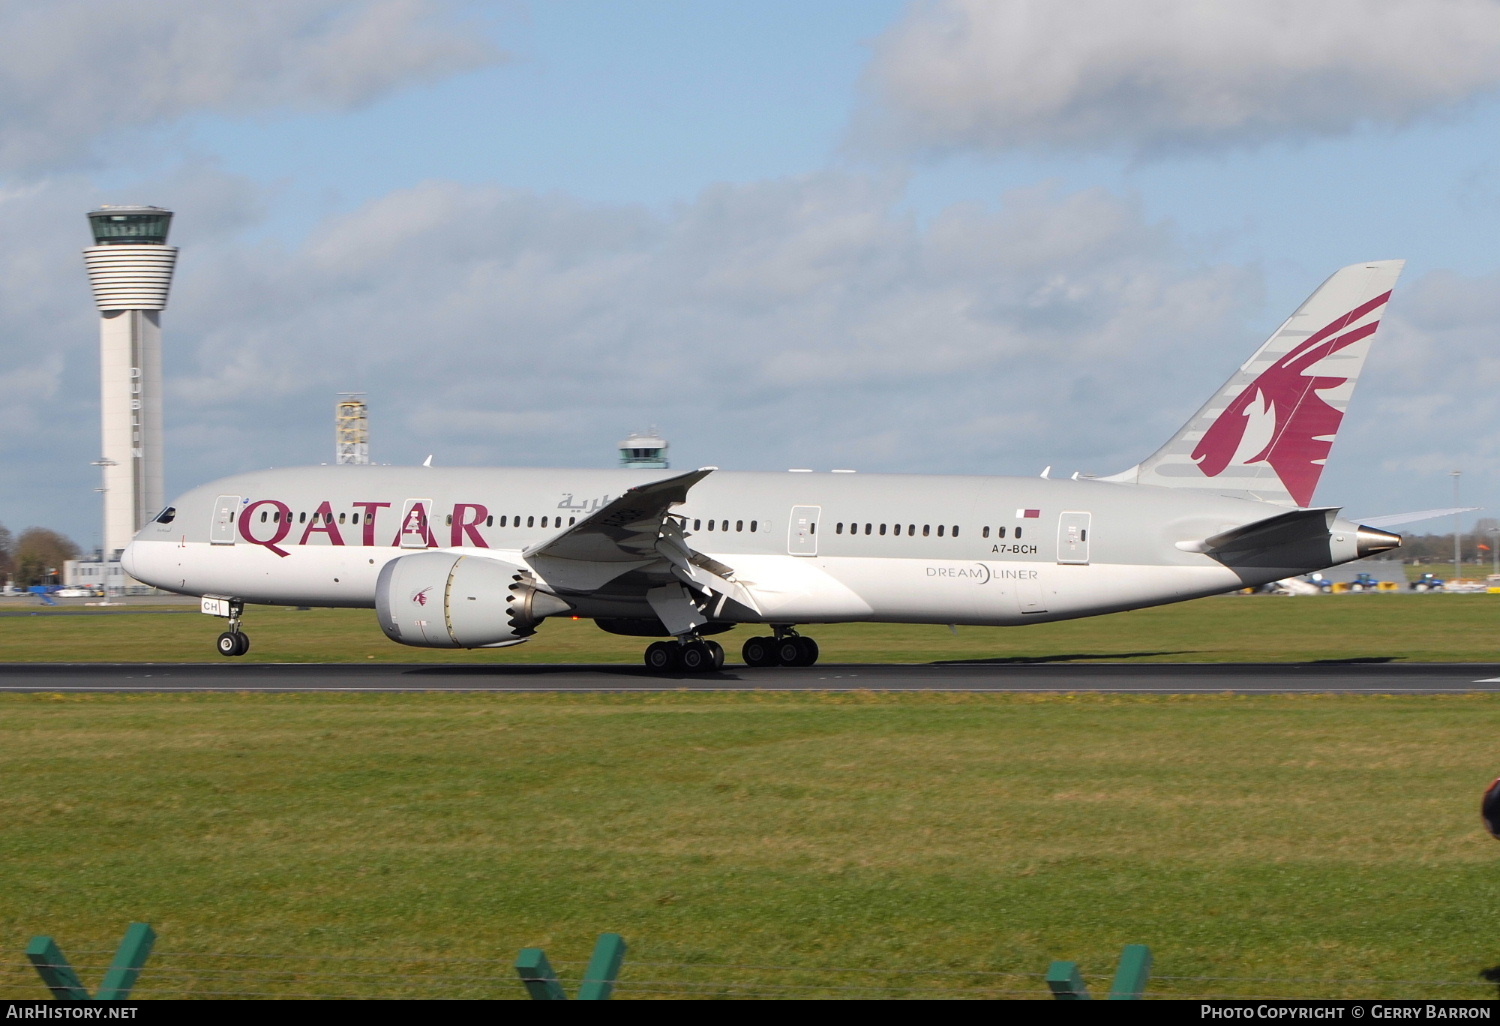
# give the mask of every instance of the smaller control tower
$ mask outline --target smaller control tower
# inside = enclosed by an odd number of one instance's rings
[[[83,252],[96,305],[100,313],[102,454],[98,463],[104,470],[104,559],[114,558],[146,521],[160,510],[164,502],[161,331],[160,314],[166,305],[178,250],[165,244],[173,212],[155,206],[104,206],[87,214],[96,244]]]
[[[649,433],[634,433],[619,444],[620,466],[625,468],[642,469],[669,469],[668,455],[669,443],[659,436],[654,428]]]

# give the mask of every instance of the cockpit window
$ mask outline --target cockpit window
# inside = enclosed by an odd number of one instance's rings
[[[163,524],[170,524],[175,519],[176,513],[175,507],[168,506],[153,518],[153,522]]]

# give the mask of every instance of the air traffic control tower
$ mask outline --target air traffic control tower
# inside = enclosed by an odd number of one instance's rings
[[[104,470],[104,558],[111,560],[164,504],[162,390],[161,311],[165,309],[178,250],[165,245],[173,212],[153,206],[104,206],[87,214],[96,244],[83,252],[96,305],[100,313],[102,446],[101,464]]]

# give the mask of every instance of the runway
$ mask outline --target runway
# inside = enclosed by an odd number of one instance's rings
[[[285,664],[223,663],[188,664],[0,663],[0,692],[172,693],[177,692],[544,692],[578,693],[879,691],[892,692],[1051,693],[1070,692],[1165,694],[1228,693],[1458,694],[1500,691],[1500,664],[1415,664],[1348,662],[1288,664],[1041,664],[998,661],[909,665],[835,664],[804,668],[752,668],[733,664],[716,674],[655,676],[640,667],[618,664],[580,665]]]

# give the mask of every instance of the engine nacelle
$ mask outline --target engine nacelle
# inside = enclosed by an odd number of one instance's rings
[[[376,590],[376,606],[380,625],[389,639],[406,645],[439,648],[502,647],[519,643],[532,635],[543,618],[570,610],[568,602],[539,589],[531,571],[497,559],[440,552],[425,552],[399,557],[385,564],[380,573]]]

